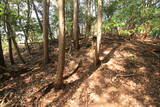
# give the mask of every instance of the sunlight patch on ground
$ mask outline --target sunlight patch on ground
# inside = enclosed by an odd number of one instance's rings
[[[118,70],[123,71],[125,70],[124,65],[123,67],[120,63],[119,65],[120,61],[119,63],[116,59],[112,59],[108,62],[107,62],[106,66],[107,64],[108,68],[114,71]]]
[[[110,53],[109,52],[112,50],[106,50],[102,53],[106,55]]]
[[[118,98],[119,103],[123,106],[128,107],[131,105],[134,105],[134,107],[144,107],[141,103],[141,102],[136,99],[132,96],[127,94],[121,93]]]
[[[29,77],[23,80],[25,83],[29,83],[32,79],[33,78]]]
[[[147,67],[140,67],[139,70],[140,72],[145,73],[147,71],[146,68]]]

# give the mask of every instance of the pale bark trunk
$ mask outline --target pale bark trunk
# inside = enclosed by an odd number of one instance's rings
[[[60,0],[58,1],[59,11],[59,45],[58,43],[59,47],[59,51],[58,62],[58,69],[57,76],[56,87],[57,89],[62,88],[63,84],[63,75],[65,60],[65,17],[64,12],[65,14],[64,10],[65,12],[64,8],[64,4],[65,0]]]
[[[98,27],[97,34],[98,32],[97,39],[96,46],[95,50],[96,48],[95,53],[95,64],[96,66],[99,62],[100,61],[99,58],[100,49],[101,39],[102,31],[101,33],[102,19],[102,0],[98,0],[98,14],[97,19],[98,17],[97,22]]]
[[[48,17],[49,13],[49,5],[50,1],[48,0],[43,0],[43,35],[44,43],[43,41],[44,51],[44,64],[50,63],[49,62],[49,54],[48,50],[49,46],[48,48],[49,43],[48,36],[49,20],[49,15]]]

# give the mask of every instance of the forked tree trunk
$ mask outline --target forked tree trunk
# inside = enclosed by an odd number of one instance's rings
[[[58,70],[57,74],[56,87],[57,89],[62,88],[63,84],[63,73],[64,69],[65,57],[65,19],[64,12],[65,14],[64,10],[65,12],[64,8],[64,4],[65,0],[58,0],[59,12],[59,44],[58,42],[59,49],[58,64]]]
[[[7,31],[9,43],[9,50],[11,61],[11,65],[14,61],[13,60],[12,47],[11,41],[13,41],[14,46],[20,59],[22,62],[22,63],[26,63],[25,62],[20,53],[19,48],[15,39],[15,35],[16,35],[11,25],[10,18],[7,14],[6,18],[5,22],[6,20],[6,22],[8,33]],[[6,8],[5,6],[6,11],[9,11],[10,7],[9,8],[8,0],[5,1]]]
[[[8,45],[9,53],[9,57],[11,65],[15,64],[13,56],[12,47],[11,33],[10,29],[9,28],[9,21],[8,23],[9,18],[7,14],[5,17],[4,23],[6,24],[7,29],[6,34],[7,32]],[[8,4],[8,0],[4,0],[5,6],[4,12],[6,13],[8,10],[9,5]]]
[[[48,17],[49,13],[49,5],[50,1],[48,0],[43,0],[43,36],[44,42],[43,40],[44,52],[44,64],[50,63],[49,62],[49,54],[48,50],[49,46],[47,45],[49,45],[48,34],[49,29],[48,31],[49,27],[49,15]]]
[[[9,53],[9,57],[11,65],[15,64],[13,56],[12,45],[12,41],[10,35],[11,34],[7,31],[8,44]]]
[[[2,42],[1,33],[0,34],[0,66],[6,67],[4,66],[6,66],[5,63],[3,52],[2,46]]]
[[[102,0],[98,0],[98,14],[97,19],[98,17],[97,22],[97,28],[98,26],[97,34],[98,32],[96,45],[95,52],[95,57],[94,59],[95,61],[94,60],[95,64],[96,66],[98,64],[100,60],[99,59],[100,47],[101,41],[101,37],[102,33],[101,32],[102,18]]]
[[[73,31],[74,45],[76,50],[79,50],[79,36],[78,31],[79,33],[78,29],[79,31],[78,26],[78,0],[73,0]]]

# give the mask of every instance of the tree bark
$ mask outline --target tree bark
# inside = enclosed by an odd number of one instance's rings
[[[11,33],[9,27],[9,21],[8,23],[9,18],[8,15],[6,15],[4,21],[5,25],[6,23],[7,28],[7,32],[5,33],[7,33],[8,45],[9,53],[9,57],[11,65],[15,64],[13,56],[12,47]],[[5,4],[4,14],[5,13],[7,13],[8,9],[9,4],[8,6],[8,0],[4,0]]]
[[[26,63],[25,62],[23,58],[20,53],[19,48],[17,44],[15,39],[15,35],[16,35],[13,29],[12,28],[10,20],[10,18],[7,14],[6,18],[6,22],[7,28],[8,32],[7,30],[9,45],[9,52],[10,56],[11,64],[14,64],[13,56],[12,51],[12,46],[11,41],[13,41],[14,46],[20,59],[22,62],[22,63]],[[8,0],[5,1],[6,7],[5,7],[7,10],[7,12],[10,8],[8,2]]]
[[[52,34],[50,23],[48,23],[49,25],[48,26],[50,27],[48,27],[50,39],[53,40],[55,39],[52,37],[53,32]],[[43,18],[43,14],[40,10],[39,12]],[[50,7],[50,6],[49,5],[49,7]],[[49,19],[49,18],[48,17],[48,19]]]
[[[95,62],[94,60],[96,66],[98,64],[100,60],[99,59],[100,47],[101,41],[101,37],[102,33],[101,33],[102,19],[102,0],[98,0],[98,14],[97,19],[98,17],[97,22],[98,30],[97,31],[98,35],[97,33],[97,39],[95,51]]]
[[[76,50],[79,50],[79,40],[78,27],[78,0],[73,0],[73,33],[74,41],[74,45]]]
[[[59,49],[58,64],[58,69],[57,76],[56,87],[57,89],[62,88],[63,84],[63,75],[65,60],[65,17],[64,12],[65,14],[64,5],[65,0],[60,0],[58,1],[59,11],[59,45],[58,43]]]
[[[90,35],[91,29],[91,0],[86,0],[86,16],[87,14],[86,21],[86,34],[89,35]]]
[[[12,41],[16,50],[17,54],[18,54],[18,56],[23,64],[25,64],[25,61],[20,53],[20,51],[17,43],[14,36],[13,38],[12,36]]]
[[[9,34],[7,34],[8,38],[8,42],[9,52],[9,56],[11,64],[11,65],[15,64],[13,56],[12,46],[12,42],[11,38]]]
[[[49,62],[49,54],[48,50],[49,46],[48,47],[49,43],[48,36],[49,22],[49,15],[48,17],[49,13],[49,5],[50,1],[48,0],[43,0],[43,36],[44,42],[43,40],[44,52],[44,64],[50,63]]]
[[[29,55],[31,55],[31,51],[29,46],[28,43],[29,30],[30,24],[30,2],[31,1],[27,0],[28,11],[27,16],[27,23],[26,34],[24,34],[25,38],[25,46]]]
[[[36,17],[38,21],[41,31],[43,31],[42,23],[39,17],[36,7],[34,3],[34,1],[32,1],[34,12],[35,10]]]
[[[2,42],[1,33],[0,34],[0,66],[6,67],[4,66],[6,66],[5,63],[3,52],[2,46]]]

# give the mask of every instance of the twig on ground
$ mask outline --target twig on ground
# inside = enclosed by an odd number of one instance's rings
[[[64,77],[63,79],[67,79],[75,73],[76,73],[79,68],[82,64],[82,60],[80,60],[80,61],[76,66],[72,73]]]
[[[124,75],[122,74],[117,74],[116,76],[112,78],[112,81],[114,81],[119,77],[128,77],[140,75],[141,74],[127,74],[129,75],[125,74]]]

